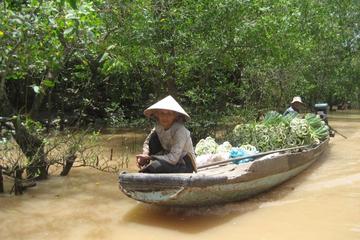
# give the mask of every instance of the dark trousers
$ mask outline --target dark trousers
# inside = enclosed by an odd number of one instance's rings
[[[169,163],[163,160],[151,160],[150,163],[140,170],[139,172],[146,173],[192,173],[194,170],[190,156],[187,155],[183,157],[185,164],[184,163],[180,163],[180,161],[175,165]],[[156,132],[153,132],[149,140],[149,155],[154,155],[162,151],[164,151],[163,147],[161,145],[160,141]]]

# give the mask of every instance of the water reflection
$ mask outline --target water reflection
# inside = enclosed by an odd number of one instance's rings
[[[214,208],[204,209],[178,209],[174,208],[170,209],[151,206],[147,206],[143,204],[138,204],[131,209],[124,215],[123,220],[129,222],[150,226],[162,229],[166,229],[178,232],[178,231],[186,233],[197,233],[205,231],[215,227],[218,227],[228,222],[237,215],[235,213],[229,214],[214,214]]]

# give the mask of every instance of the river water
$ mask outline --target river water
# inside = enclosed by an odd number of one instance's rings
[[[330,120],[331,126],[349,138],[345,139],[338,134],[332,139],[328,150],[321,159],[301,174],[271,191],[241,202],[212,207],[184,209],[165,209],[142,204],[128,198],[118,190],[117,175],[81,168],[73,169],[67,177],[52,177],[48,180],[40,182],[35,188],[29,189],[21,196],[2,194],[0,198],[0,239],[75,239],[79,240],[108,239],[182,239],[215,239],[224,238],[228,239],[287,240],[307,239],[326,240],[345,240],[360,239],[360,112],[352,112],[347,114],[341,113],[332,114]],[[118,135],[111,135],[106,147],[121,149],[121,142]],[[133,161],[129,165],[129,169],[135,169]],[[145,135],[138,134],[139,143]]]

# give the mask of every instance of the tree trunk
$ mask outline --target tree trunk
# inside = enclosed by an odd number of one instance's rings
[[[37,137],[28,132],[28,130],[23,126],[19,120],[13,120],[15,131],[14,138],[17,143],[29,161],[30,163],[27,172],[29,178],[45,179],[47,176],[47,165],[45,160],[44,149],[43,145],[41,140]],[[7,117],[11,116],[16,112],[13,108],[8,99],[5,86],[5,76],[0,74],[0,114]]]
[[[28,178],[35,178],[39,180],[46,179],[47,177],[47,164],[45,159],[44,146],[39,138],[35,136],[30,134],[25,127],[21,125],[21,124],[18,120],[13,121],[15,128],[15,132],[14,137],[17,143],[29,161],[30,163],[27,168],[27,174]]]
[[[61,173],[60,172],[60,176],[67,176],[71,169],[76,158],[77,157],[73,154],[68,154],[70,155],[66,155],[64,160],[65,164]]]
[[[175,72],[176,68],[175,61],[176,56],[175,47],[173,42],[171,42],[170,50],[170,52],[171,60],[169,61],[168,62],[166,70],[167,75],[166,78],[166,82],[167,92],[171,95],[175,97],[176,97],[177,93],[176,80],[176,76]]]
[[[0,166],[0,193],[3,193],[4,191],[3,174],[2,176],[2,166]]]
[[[44,99],[45,95],[43,92],[39,92],[41,93],[38,93],[34,99],[34,101],[32,105],[30,113],[30,117],[33,119],[38,119],[39,111]]]
[[[0,116],[5,117],[11,116],[11,115],[13,112],[13,110],[10,104],[6,93],[5,82],[5,78],[4,74],[0,74]]]
[[[155,17],[156,25],[156,34],[153,40],[156,47],[156,50],[159,57],[159,67],[160,71],[157,77],[161,78],[161,85],[154,83],[154,90],[157,91],[165,90],[168,94],[175,96],[177,95],[176,78],[175,72],[176,68],[175,61],[176,63],[176,55],[174,39],[173,35],[175,31],[173,26],[169,28],[169,26],[164,27],[167,23],[170,13],[171,9],[176,3],[176,1],[161,1],[153,0],[153,9]],[[164,95],[160,93],[159,95]],[[165,73],[165,76],[162,74]]]
[[[22,180],[22,176],[23,170],[19,169],[18,165],[16,170],[15,168],[15,173],[14,177],[15,177],[14,189],[15,195],[21,195],[23,193]]]

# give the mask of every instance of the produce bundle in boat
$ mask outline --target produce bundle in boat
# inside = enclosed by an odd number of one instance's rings
[[[263,152],[272,150],[318,143],[328,138],[329,132],[328,126],[316,115],[311,113],[306,114],[304,118],[300,118],[297,114],[289,114],[283,117],[281,114],[272,111],[266,114],[263,121],[259,123],[240,124],[235,127],[232,136],[232,141],[235,145],[248,144],[253,145]]]
[[[215,139],[209,137],[199,142],[195,149],[199,157],[206,155],[222,155],[219,159],[208,164],[204,163],[199,167],[197,172],[188,173],[155,174],[133,173],[122,172],[119,177],[120,189],[128,196],[139,201],[158,205],[173,206],[201,206],[242,200],[260,193],[276,186],[299,173],[316,161],[325,150],[328,144],[328,127],[320,118],[313,114],[307,114],[303,119],[296,115],[283,116],[275,112],[270,112],[265,115],[264,121],[237,125],[228,140],[221,144],[216,143]],[[241,150],[254,150],[244,154],[233,155],[236,151],[241,152]]]
[[[284,116],[276,112],[272,111],[266,114],[263,121],[236,125],[232,133],[229,137],[231,142],[226,141],[220,145],[216,143],[215,139],[210,136],[199,141],[194,149],[197,156],[197,163],[201,166],[219,161],[223,161],[228,158],[233,158],[255,154],[259,152],[265,152],[282,149],[286,149],[298,146],[310,145],[319,143],[327,138],[329,134],[329,127],[316,115],[311,113],[306,114],[304,118],[300,118],[297,113]],[[251,160],[251,158],[247,158],[240,161],[233,161],[240,164]]]

